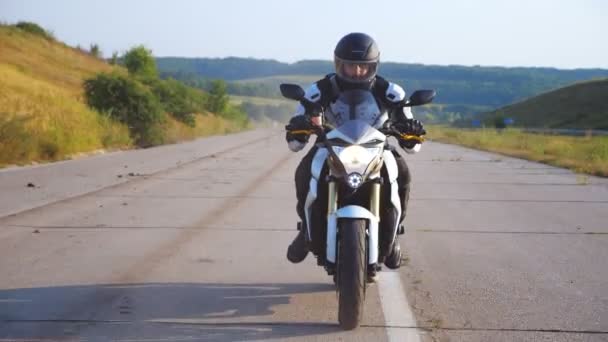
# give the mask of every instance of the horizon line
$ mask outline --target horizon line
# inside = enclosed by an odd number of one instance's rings
[[[590,70],[595,70],[608,71],[608,67],[605,68],[601,67],[576,67],[572,68],[549,66],[510,66],[486,64],[488,65],[478,64],[429,64],[412,62],[380,61],[380,65],[385,64],[420,65],[418,66],[437,67],[454,67],[477,68],[491,68],[514,69],[549,69],[565,71]],[[154,56],[154,58],[170,58],[193,59],[225,60],[228,59],[247,59],[261,61],[267,61],[280,63],[289,65],[293,65],[304,62],[321,62],[334,63],[330,60],[322,59],[303,59],[292,62],[282,61],[277,59],[271,58],[248,57],[234,56],[231,55],[223,57],[191,57],[168,55],[170,56]]]

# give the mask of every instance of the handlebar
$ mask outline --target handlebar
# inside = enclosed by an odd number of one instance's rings
[[[287,98],[298,101],[305,109],[305,113],[315,113],[314,115],[308,114],[304,114],[309,118],[321,115],[323,109],[321,105],[306,99],[304,90],[300,86],[293,84],[281,84],[280,87],[282,95]],[[395,104],[399,108],[423,105],[431,102],[437,93],[433,90],[416,90],[409,99],[405,99]],[[420,136],[405,134],[394,129],[391,121],[387,121],[383,127],[378,130],[388,136],[393,136],[406,141],[414,141],[421,144],[424,140],[424,136]],[[319,137],[324,140],[326,136],[326,129],[333,129],[333,127],[324,125],[322,126],[311,126],[310,129],[302,129],[289,131],[293,134],[305,134],[309,135],[314,133]]]
[[[393,136],[399,139],[407,141],[416,141],[417,143],[421,143],[425,141],[425,137],[421,136],[414,135],[403,133],[395,129],[392,124],[392,121],[387,121],[381,129],[379,129],[382,133],[388,136]]]
[[[425,141],[425,137],[421,136],[414,135],[402,133],[393,128],[392,124],[389,120],[379,131],[388,136],[393,136],[399,139],[406,141],[414,141],[418,143],[421,143]],[[326,125],[321,126],[313,126],[309,129],[293,130],[289,131],[293,134],[306,134],[308,135],[315,134],[322,139],[325,139],[325,134],[327,129],[333,129],[333,127]]]

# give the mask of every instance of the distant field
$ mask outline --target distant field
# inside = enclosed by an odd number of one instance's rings
[[[298,84],[304,88],[308,87],[311,84],[320,79],[326,75],[278,75],[276,76],[272,76],[266,77],[237,80],[236,82],[246,84],[250,83],[254,83],[277,84],[277,90],[280,83],[294,83]]]
[[[580,81],[608,77],[608,70],[592,69],[561,70],[553,68],[542,68],[470,67],[454,65],[445,66],[396,63],[382,61],[379,71],[381,75],[390,80],[405,86],[406,91],[410,92],[414,89],[436,89],[438,93],[436,102],[487,107],[486,111],[513,103],[543,92]],[[273,60],[264,60],[233,57],[220,59],[216,58],[174,58],[158,58],[159,70],[175,78],[183,77],[188,78],[196,77],[210,79],[223,79],[231,83],[237,80],[241,82],[261,82],[272,80],[276,83],[288,81],[305,86],[334,70],[334,66],[331,60],[307,60],[294,63],[284,63]],[[237,94],[258,96],[263,94],[241,92]]]
[[[246,96],[230,95],[230,99],[231,103],[236,104],[240,104],[244,102],[249,102],[258,105],[291,105],[296,106],[296,102],[291,100],[278,98],[268,98],[262,97]]]
[[[428,126],[427,130],[429,138],[436,141],[462,145],[478,149],[496,152],[506,155],[542,162],[548,164],[568,168],[579,172],[608,177],[608,136],[602,136],[572,137],[523,133],[516,129],[508,129],[500,131],[494,129],[470,130],[462,130],[437,126]]]
[[[471,113],[476,113],[485,112],[492,109],[492,107],[478,105],[441,103],[434,103],[422,107],[414,108],[413,111],[417,117],[428,122],[453,122]],[[297,84],[305,89],[314,82],[324,77],[324,75],[279,75],[275,76],[238,80],[240,81],[234,81],[239,84],[251,86],[257,86],[267,89],[271,89],[273,95],[269,99],[277,99],[281,100],[280,96],[279,87],[280,83],[292,83]],[[417,88],[412,84],[403,84],[407,96],[411,95]],[[276,102],[264,102],[265,97],[255,97],[255,99],[250,97],[256,104],[279,104]],[[233,95],[236,104],[239,96]],[[441,91],[438,96],[437,101],[441,101]]]

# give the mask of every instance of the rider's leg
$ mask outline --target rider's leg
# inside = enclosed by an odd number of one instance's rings
[[[401,206],[402,212],[398,223],[403,224],[406,214],[409,197],[411,178],[409,170],[404,158],[394,150],[393,154],[394,154],[398,170],[398,177],[397,179],[399,196],[401,201]],[[397,237],[394,242],[391,253],[387,257],[385,260],[385,265],[390,268],[393,269],[399,268],[401,264],[401,249],[398,237]]]
[[[401,155],[395,151],[393,152],[397,164],[398,172],[398,177],[397,181],[399,190],[399,196],[401,200],[402,211],[400,219],[399,221],[402,225],[406,215],[406,214],[410,191],[411,175],[408,167],[405,160]]]
[[[317,150],[316,146],[313,146],[301,161],[296,169],[295,176],[295,180],[297,203],[296,209],[298,215],[303,223],[297,235],[293,241],[289,246],[287,252],[287,256],[288,260],[294,263],[298,263],[304,260],[309,252],[306,239],[306,227],[305,204],[307,195],[309,191],[309,187],[311,176],[311,167],[314,156]]]

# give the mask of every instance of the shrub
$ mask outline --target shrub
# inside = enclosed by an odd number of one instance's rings
[[[506,128],[505,118],[502,116],[496,116],[493,120],[494,127],[498,129],[502,129]]]
[[[236,127],[246,128],[249,124],[248,116],[241,106],[228,105],[222,114],[221,117],[233,122],[238,126]]]
[[[114,51],[109,61],[109,64],[113,65],[117,65],[119,61],[119,59],[118,52]]]
[[[158,98],[165,112],[169,113],[173,117],[191,127],[195,127],[195,113],[202,113],[205,109],[205,96],[201,91],[188,87],[182,83],[172,79],[166,80],[156,80],[150,83],[153,92]]]
[[[55,39],[52,33],[46,30],[37,24],[30,22],[25,22],[23,21],[16,24],[15,23],[15,27],[27,32],[41,37],[48,40],[55,40]]]
[[[164,143],[161,126],[163,119],[162,107],[158,100],[148,88],[139,82],[116,73],[111,74],[101,73],[94,77],[86,80],[84,86],[87,103],[92,107],[127,125],[137,145],[145,147]]]
[[[211,89],[209,90],[208,109],[212,112],[220,115],[224,113],[228,107],[229,97],[227,93],[227,88],[226,83],[222,80],[214,80],[212,83]]]
[[[151,50],[146,49],[143,45],[139,45],[130,49],[124,56],[124,64],[127,68],[130,74],[139,78],[145,81],[150,81],[158,78],[158,73],[155,60],[152,54]]]
[[[97,58],[101,58],[103,57],[103,53],[102,53],[100,48],[99,45],[94,43],[90,45],[89,54],[94,57]]]

